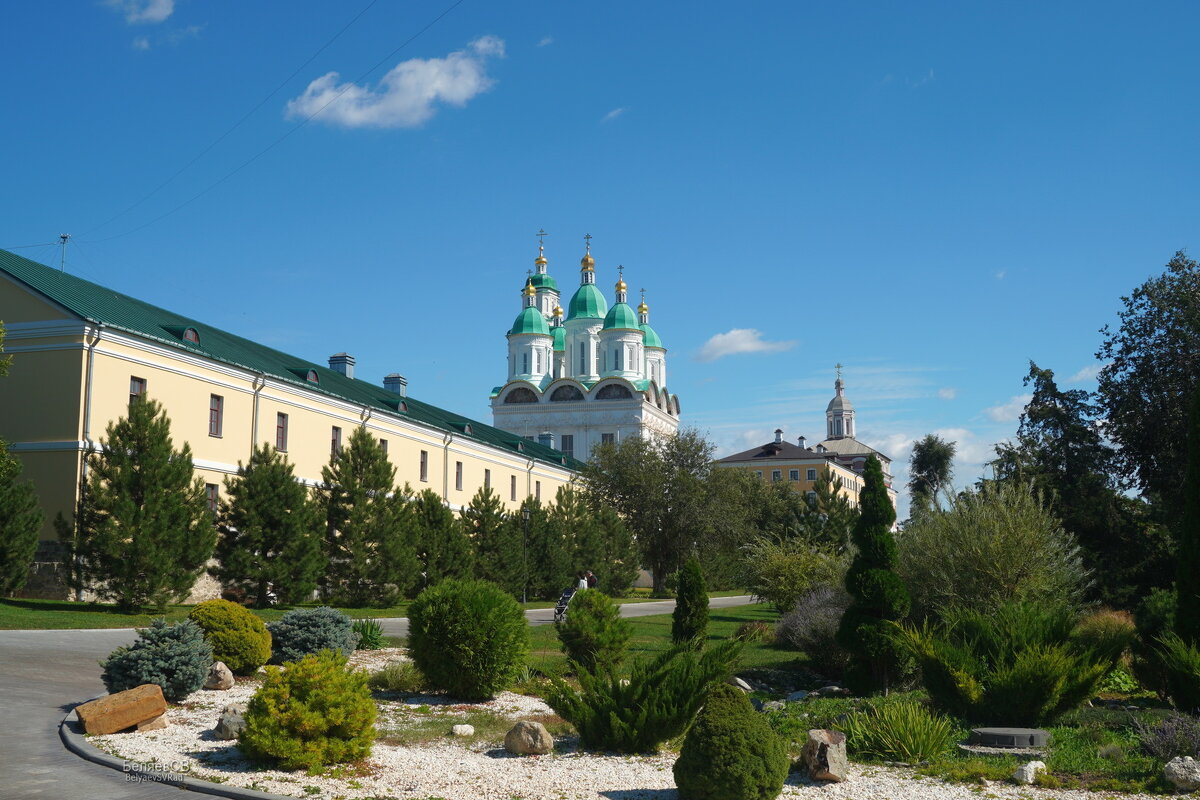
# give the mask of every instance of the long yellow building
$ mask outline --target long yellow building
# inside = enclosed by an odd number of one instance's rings
[[[332,356],[327,365],[315,364],[212,327],[0,249],[0,319],[7,331],[5,350],[14,357],[8,378],[0,378],[0,434],[24,464],[23,478],[33,481],[47,519],[29,592],[50,593],[58,567],[53,520],[59,512],[70,520],[77,502],[85,449],[101,439],[108,424],[125,414],[132,396],[146,393],[163,404],[171,420],[173,440],[191,444],[195,468],[215,505],[224,489],[223,482],[260,442],[272,444],[295,464],[297,477],[309,486],[319,483],[322,469],[356,426],[364,426],[380,439],[397,471],[398,484],[436,491],[451,508],[463,507],[482,486],[490,486],[512,510],[529,496],[552,502],[559,487],[574,479],[581,464],[555,449],[408,397],[405,378],[389,374],[381,387],[354,378],[354,358],[342,352]]]

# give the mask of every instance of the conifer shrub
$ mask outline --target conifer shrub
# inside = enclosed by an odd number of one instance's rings
[[[158,684],[167,700],[177,702],[203,686],[213,661],[211,647],[205,639],[203,630],[189,619],[169,626],[164,619],[160,618],[153,621],[149,628],[139,630],[137,638],[132,645],[115,649],[101,665],[103,669],[101,679],[110,693],[120,692],[144,684]]]
[[[496,585],[486,581],[449,579],[425,590],[413,602],[409,610],[409,650],[414,661],[434,689],[464,700],[487,700],[511,686],[524,665],[529,645],[528,626],[521,607],[515,598]]]
[[[729,641],[700,652],[695,651],[688,643],[677,645],[649,660],[635,663],[627,681],[612,675],[598,675],[581,669],[578,673],[579,690],[556,676],[551,676],[551,689],[546,699],[551,708],[577,729],[583,749],[635,753],[656,751],[662,743],[683,733],[699,709],[709,688],[730,675],[742,649],[741,642]]]
[[[903,762],[913,764],[934,759],[945,754],[953,744],[956,737],[956,725],[949,717],[932,712],[920,703],[911,702],[889,703],[857,710],[848,715],[840,726],[847,736],[848,751],[863,757]]]
[[[1173,633],[1161,636],[1156,654],[1163,673],[1167,693],[1178,710],[1188,713],[1200,713],[1200,649]]]
[[[278,620],[267,625],[273,640],[273,652],[270,663],[277,664],[299,660],[306,656],[326,650],[339,651],[348,656],[356,649],[358,638],[354,632],[351,619],[344,614],[330,607],[294,609],[286,613]]]
[[[716,684],[709,689],[705,702],[685,738],[673,771],[681,800],[771,800],[779,795],[789,770],[789,759],[784,743],[761,715],[757,713],[742,691],[726,684]]]
[[[323,766],[359,760],[369,756],[375,736],[376,705],[369,690],[365,671],[347,669],[347,656],[333,651],[324,651],[287,664],[285,668],[269,667],[262,685],[251,699],[244,717],[247,727],[239,734],[238,746],[249,757],[275,764],[286,770],[304,769],[312,772]]]
[[[672,639],[675,644],[686,644],[698,648],[703,646],[707,630],[709,598],[702,570],[697,559],[692,558],[687,561],[679,572],[677,602],[673,612]]]
[[[1160,588],[1151,592],[1136,609],[1134,617],[1138,636],[1131,645],[1133,673],[1142,685],[1165,698],[1167,693],[1166,676],[1156,650],[1160,638],[1174,630],[1176,599],[1174,590]]]
[[[188,618],[200,626],[204,633],[205,638],[212,647],[214,660],[222,661],[236,675],[251,675],[271,657],[271,635],[263,621],[240,604],[221,599],[215,599],[202,602],[193,608]]]
[[[988,612],[971,609],[947,609],[940,626],[897,627],[897,640],[916,658],[921,667],[924,684],[936,706],[968,721],[994,725],[1041,726],[1088,700],[1130,641],[1114,634],[1087,641],[1071,636],[1076,628],[1074,616],[1067,608],[1010,602]]]
[[[581,668],[593,673],[614,674],[624,660],[632,629],[631,624],[620,616],[620,608],[613,600],[598,589],[578,590],[571,599],[570,611],[565,622],[557,626],[557,633],[563,650],[569,659]]]

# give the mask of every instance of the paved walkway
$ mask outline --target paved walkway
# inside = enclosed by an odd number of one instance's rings
[[[64,714],[76,704],[104,693],[98,662],[119,646],[133,641],[134,630],[28,631],[0,631],[0,749],[0,797],[4,800],[179,800],[200,795],[181,795],[179,790],[165,785],[129,782],[125,775],[83,760],[66,750],[59,737],[58,725]],[[642,616],[670,613],[675,601],[622,604],[622,616]],[[711,608],[723,608],[751,603],[749,596],[712,598]],[[527,611],[532,626],[552,623],[553,608]],[[384,620],[388,635],[407,635],[407,619]]]

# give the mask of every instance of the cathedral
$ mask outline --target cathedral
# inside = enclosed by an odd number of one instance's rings
[[[491,391],[494,426],[560,450],[576,459],[587,460],[593,447],[602,442],[618,443],[627,436],[672,435],[679,426],[679,399],[667,390],[666,347],[649,322],[649,308],[643,295],[636,311],[628,304],[628,288],[620,267],[611,308],[596,284],[596,261],[590,253],[590,234],[580,264],[580,282],[563,311],[558,283],[547,271],[548,263],[541,242],[534,269],[521,292],[521,309],[507,334],[507,381]]]

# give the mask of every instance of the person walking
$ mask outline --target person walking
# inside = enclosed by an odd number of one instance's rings
[[[598,579],[591,570],[587,570],[585,577],[586,577],[587,588],[596,588],[598,583]]]
[[[576,575],[577,579],[577,590],[581,589],[585,589],[589,588],[587,579],[582,571],[577,571]]]

